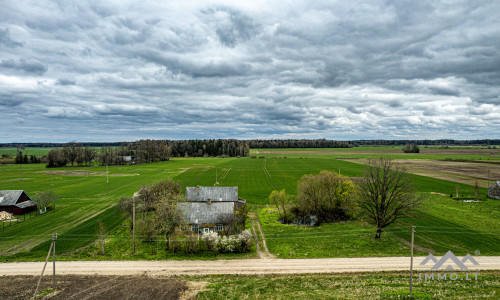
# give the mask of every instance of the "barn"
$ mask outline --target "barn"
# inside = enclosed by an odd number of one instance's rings
[[[21,215],[33,211],[37,209],[37,204],[22,190],[2,190],[0,193],[0,211],[5,211],[9,213],[16,215]]]
[[[190,226],[187,230],[199,233],[212,232],[227,232],[234,218],[235,211],[245,204],[246,200],[238,198],[238,187],[208,187],[199,186],[195,187],[186,187],[185,202],[180,203],[180,207],[186,220]]]
[[[500,200],[500,181],[496,181],[493,185],[489,187],[488,192],[488,197]]]

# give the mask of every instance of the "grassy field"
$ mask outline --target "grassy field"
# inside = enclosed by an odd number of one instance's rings
[[[47,148],[43,147],[44,148],[38,147],[40,148],[30,148],[18,149],[23,153],[23,155],[26,154],[29,156],[31,155],[40,156],[44,156],[51,150],[56,148],[52,148],[48,147]],[[7,155],[11,156],[15,156],[16,155],[18,150],[17,148],[9,147],[11,148],[0,148],[0,156],[4,154]]]
[[[361,220],[335,224],[327,224],[313,228],[276,223],[276,215],[268,205],[268,196],[274,189],[284,189],[294,195],[298,179],[305,174],[316,173],[326,169],[352,177],[361,177],[365,168],[362,164],[337,159],[333,156],[323,154],[324,149],[307,149],[308,153],[295,155],[296,149],[279,149],[278,154],[262,154],[267,158],[176,158],[169,161],[135,166],[109,166],[109,182],[106,182],[105,167],[45,169],[43,164],[23,165],[21,182],[20,165],[0,165],[0,189],[23,189],[31,196],[41,191],[54,190],[61,200],[57,203],[55,211],[17,224],[0,229],[0,260],[40,259],[48,246],[51,234],[58,232],[58,253],[65,253],[67,259],[101,258],[95,255],[97,249],[90,244],[96,239],[95,228],[99,221],[105,222],[109,230],[106,254],[102,259],[144,259],[187,258],[162,252],[161,239],[158,244],[139,244],[139,255],[129,257],[130,247],[126,221],[121,216],[114,213],[116,201],[122,196],[131,196],[142,185],[170,177],[182,182],[184,186],[214,185],[217,180],[221,186],[239,186],[239,197],[247,200],[252,211],[258,213],[271,252],[281,257],[373,256],[378,255],[408,255],[409,227],[413,224],[417,225],[416,241],[421,255],[429,250],[439,253],[452,249],[460,253],[478,250],[485,254],[500,254],[500,242],[496,236],[500,236],[499,219],[500,201],[490,199],[475,203],[465,203],[429,193],[454,194],[457,183],[451,181],[416,175],[411,175],[418,190],[429,195],[426,206],[419,212],[420,219],[404,219],[386,231],[381,242],[373,241],[374,228]],[[366,152],[380,151],[384,153],[395,149],[372,147],[364,149],[360,148],[327,150],[328,151],[350,151],[360,159],[366,158]],[[474,187],[458,182],[461,195],[472,197]],[[478,151],[492,151],[492,149],[456,149],[467,155],[486,156],[486,154],[469,154]],[[209,254],[198,256],[203,259],[215,259]],[[483,199],[487,191],[482,187],[480,191]],[[446,151],[451,149],[432,149]],[[437,156],[450,154],[432,154]]]
[[[451,147],[447,148],[431,147],[421,147],[419,154],[409,153],[403,153],[400,146],[382,146],[380,147],[365,147],[343,148],[301,148],[279,149],[251,149],[251,155],[269,157],[323,157],[341,159],[367,159],[383,157],[390,157],[394,159],[427,159],[442,160],[446,159],[475,160],[500,160],[500,148],[496,149],[489,149],[486,147]]]
[[[409,293],[408,281],[409,273],[386,272],[378,273],[332,274],[311,275],[276,275],[254,276],[230,275],[221,276],[199,277],[192,279],[202,281],[208,281],[209,285],[198,295],[197,299],[482,299],[497,299],[500,292],[500,272],[481,272],[477,280],[469,281],[463,280],[465,275],[460,275],[462,280],[453,281],[418,281],[418,274],[414,274],[413,298],[408,297]]]

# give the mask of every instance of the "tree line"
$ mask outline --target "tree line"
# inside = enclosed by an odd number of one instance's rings
[[[120,165],[133,163],[137,164],[164,161],[168,161],[172,157],[227,157],[248,156],[250,151],[248,143],[238,140],[181,140],[177,141],[161,140],[152,140],[148,139],[127,143],[123,143],[118,146],[105,146],[97,148],[78,143],[74,141],[67,143],[61,148],[51,150],[43,159],[49,168],[56,167],[62,167],[68,165],[91,166],[92,164],[105,165]]]

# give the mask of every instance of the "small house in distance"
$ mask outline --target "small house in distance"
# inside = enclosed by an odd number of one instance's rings
[[[199,233],[212,232],[228,232],[234,219],[234,214],[240,207],[246,203],[246,200],[238,198],[238,187],[208,187],[198,186],[196,187],[186,187],[185,202],[180,203],[181,209],[186,220],[190,226],[187,230]]]
[[[493,185],[489,187],[488,192],[488,197],[500,200],[500,181],[496,181]]]
[[[0,211],[5,211],[12,214],[17,215],[21,215],[33,211],[37,209],[37,204],[22,190],[4,190],[0,192]]]

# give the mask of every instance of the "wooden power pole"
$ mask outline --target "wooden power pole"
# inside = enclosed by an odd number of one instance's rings
[[[132,254],[135,254],[135,197],[134,195],[132,199],[133,203],[133,212],[132,210],[133,218],[132,222],[133,240],[133,245]]]
[[[410,297],[412,297],[412,292],[413,274],[413,256],[414,242],[414,238],[415,226],[412,226],[411,241],[411,254],[410,271]]]

